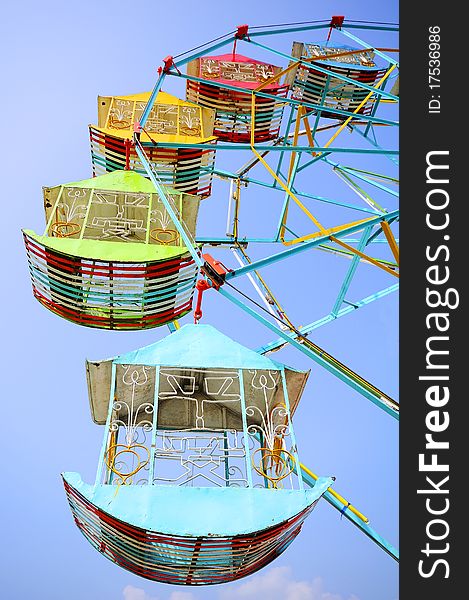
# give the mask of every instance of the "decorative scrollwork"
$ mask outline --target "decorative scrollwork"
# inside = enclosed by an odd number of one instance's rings
[[[150,230],[150,238],[155,241],[163,245],[175,245],[178,240],[178,235],[177,231],[173,229],[154,228]]]
[[[273,449],[261,447],[256,449],[252,456],[252,464],[257,473],[269,481],[274,489],[279,488],[279,483],[294,471],[295,459],[293,454],[282,448]],[[260,453],[259,464],[256,464],[255,456]]]
[[[128,445],[116,443],[109,446],[105,455],[105,461],[108,468],[111,471],[119,478],[118,482],[124,485],[132,482],[132,477],[149,463],[150,455],[148,448],[141,444],[132,443]],[[144,455],[143,460],[138,451],[141,451]],[[132,463],[132,467],[128,466]]]
[[[70,237],[79,233],[81,229],[81,225],[77,223],[68,221],[56,221],[50,225],[50,231],[53,236],[61,238]]]
[[[128,485],[134,483],[133,476],[149,464],[150,453],[146,437],[153,429],[152,417],[154,409],[153,403],[147,402],[136,404],[135,394],[137,386],[143,386],[147,384],[149,367],[132,365],[122,365],[124,372],[122,376],[122,383],[132,388],[129,402],[115,397],[112,405],[113,413],[109,428],[110,437],[104,460],[109,472],[117,476],[117,484]],[[118,436],[122,430],[123,436],[118,441]]]

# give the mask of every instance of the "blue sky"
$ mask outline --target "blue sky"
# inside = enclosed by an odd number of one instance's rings
[[[0,507],[4,520],[2,597],[12,600],[223,600],[260,598],[295,600],[397,600],[398,565],[328,505],[322,501],[293,545],[272,566],[241,582],[210,588],[186,590],[149,582],[120,569],[94,551],[74,526],[60,479],[61,471],[79,471],[85,481],[93,480],[103,430],[90,421],[84,367],[85,358],[104,358],[148,344],[168,334],[167,328],[141,332],[109,332],[77,327],[44,310],[32,297],[20,227],[43,231],[42,187],[91,177],[87,124],[96,122],[96,96],[146,91],[152,87],[162,58],[188,49],[233,29],[240,22],[255,25],[324,19],[338,13],[351,19],[398,22],[398,2],[280,2],[273,0],[151,2],[144,0],[138,4],[116,1],[68,3],[45,0],[40,3],[13,1],[5,8],[0,30],[3,84],[3,203],[6,214],[2,245],[7,283],[2,296],[4,321],[3,374],[6,384],[2,441],[6,459]],[[301,460],[318,474],[336,476],[336,489],[370,518],[373,526],[394,545],[398,546],[398,426],[394,420],[293,349],[285,349],[274,358],[298,368],[313,369],[296,418],[295,428]],[[391,295],[315,331],[310,338],[392,396],[397,398],[398,309],[396,295]],[[265,269],[265,276],[298,325],[309,323],[330,310],[349,263],[329,254],[315,252]],[[204,299],[204,319],[246,346],[256,348],[272,340],[272,334],[211,291]],[[200,233],[223,233],[227,189],[219,182],[201,209]],[[279,197],[252,189],[245,196],[253,199],[242,224],[247,231],[262,231],[269,208]],[[349,292],[355,300],[395,282],[394,278],[367,265],[359,265],[359,276]],[[320,194],[357,200],[328,170],[319,169],[306,174],[304,184]],[[183,95],[179,82],[171,82],[165,90]],[[243,164],[230,157],[225,164]],[[378,159],[365,166],[381,167]],[[316,210],[328,219],[324,206]]]

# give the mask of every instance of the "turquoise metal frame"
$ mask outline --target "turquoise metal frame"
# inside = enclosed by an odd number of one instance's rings
[[[274,172],[283,183],[289,181],[282,169],[284,158],[293,152],[297,154],[290,176],[293,182],[299,172],[320,161],[338,167],[351,176],[394,198],[398,195],[395,190],[365,175],[331,160],[331,155],[338,157],[346,155],[383,156],[397,166],[398,150],[381,147],[376,138],[374,126],[397,127],[399,122],[375,116],[382,101],[397,102],[399,98],[386,90],[386,83],[379,89],[360,83],[360,87],[373,93],[374,105],[370,115],[360,115],[360,123],[365,125],[364,132],[353,120],[348,126],[351,131],[359,134],[372,148],[354,147],[321,146],[316,139],[322,109],[321,105],[302,103],[308,108],[317,112],[311,131],[316,155],[302,164],[300,154],[311,155],[311,146],[290,143],[288,134],[295,121],[294,115],[301,103],[290,98],[285,101],[290,107],[286,131],[280,144],[234,144],[221,142],[217,144],[218,151],[255,150],[259,153],[273,153],[278,157]],[[398,419],[397,404],[377,395],[353,380],[297,339],[297,333],[283,330],[253,309],[242,299],[235,296],[222,285],[219,289],[219,293],[276,334],[277,339],[259,349],[263,355],[288,343],[329,371],[394,418]],[[399,217],[399,210],[382,211],[310,194],[291,185],[291,191],[299,197],[308,198],[375,215],[364,224],[353,225],[333,234],[336,239],[345,238],[348,244],[357,244],[356,248],[359,252],[372,244],[383,242],[380,222],[395,223]],[[359,256],[354,256],[340,288],[330,313],[297,330],[304,335],[398,290],[398,285],[394,284],[354,302],[348,302],[346,296],[360,261]],[[316,238],[296,245],[228,272],[225,277],[226,283],[242,275],[251,274],[257,278],[260,269],[310,249],[323,248],[329,240],[329,235],[321,235]],[[205,45],[202,50],[185,53],[161,72],[141,121],[143,127],[165,76],[172,76],[195,81],[199,79],[181,73],[180,68],[191,61],[233,43],[234,32],[223,37],[221,41]],[[332,26],[328,20],[319,23],[285,27],[255,28],[239,41],[272,53],[287,60],[299,60],[256,40],[281,34],[329,30]],[[398,551],[327,491],[324,496],[328,502],[392,557],[398,560]],[[257,238],[249,237],[236,239],[232,237],[198,237],[196,243],[218,245],[247,244],[251,243],[268,244],[278,243],[280,227],[287,202],[285,198],[276,232],[270,237]],[[368,25],[345,21],[338,31],[361,47],[371,47],[351,31],[398,32],[398,27],[391,25]],[[246,171],[235,173],[214,170],[220,176],[277,190],[281,189],[277,180],[270,183],[248,176]],[[384,52],[374,49],[376,54],[391,67],[399,63]],[[336,109],[327,109],[339,117],[350,117],[349,113]],[[306,484],[313,487],[316,481],[305,472],[303,478]],[[337,78],[346,83],[357,85],[355,81],[337,73]],[[327,75],[327,69],[315,64],[315,69]],[[285,241],[294,241],[297,236],[288,228],[291,237]],[[260,90],[257,95],[268,98],[272,96]],[[361,233],[359,240],[349,238],[354,233]],[[140,145],[141,152],[144,159],[145,145]],[[193,242],[192,255],[198,254]],[[217,82],[220,87],[234,88]],[[153,180],[154,176],[148,168],[148,175]],[[191,143],[183,146],[191,149]],[[197,263],[202,267],[200,257]]]

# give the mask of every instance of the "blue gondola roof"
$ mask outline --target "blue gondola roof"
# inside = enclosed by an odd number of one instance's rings
[[[137,350],[120,355],[112,361],[117,364],[133,364],[157,366],[166,366],[190,368],[260,369],[267,370],[278,370],[284,368],[283,364],[272,360],[234,341],[210,325],[206,324],[187,324],[170,335],[155,343]]]

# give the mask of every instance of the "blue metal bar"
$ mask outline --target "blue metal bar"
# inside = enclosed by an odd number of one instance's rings
[[[398,97],[379,88],[375,88],[357,80],[349,78],[344,75],[338,73],[334,73],[334,78],[336,78],[347,83],[352,84],[356,87],[370,91],[382,97],[398,101]],[[289,61],[298,62],[304,65],[311,67],[311,62],[297,58],[267,46],[258,42],[251,41],[251,43],[255,45],[289,60]],[[321,67],[316,61],[314,64],[314,69],[324,74],[330,74],[330,72],[327,68]],[[348,113],[349,117],[350,113]]]
[[[326,491],[323,496],[326,501],[337,510],[348,520],[354,525],[358,527],[364,534],[374,542],[389,555],[397,561],[399,561],[399,551],[384,538],[377,533],[369,524],[365,522],[352,512],[349,508],[345,506],[330,492]],[[309,486],[313,488],[316,483],[315,479],[302,469],[304,482]]]
[[[178,68],[199,57],[204,56],[211,52],[227,45],[233,43],[234,39],[234,32],[226,34],[227,39],[218,42],[210,45],[207,45],[204,49],[194,53],[192,53],[180,60],[174,61],[174,65]],[[167,74],[176,74],[172,70]]]
[[[150,452],[150,460],[149,471],[148,484],[153,486],[155,465],[156,444],[158,421],[159,395],[160,366],[158,364],[155,368],[155,383],[154,392],[153,411],[152,430],[152,434]]]
[[[290,112],[285,131],[283,143],[284,148],[288,143],[288,136],[290,129],[291,124],[293,119],[294,109],[295,108],[293,104],[290,104]],[[276,170],[277,177],[279,177],[279,173],[280,173],[284,157],[284,153],[281,153],[279,159]],[[278,183],[275,179],[272,187],[278,189]]]
[[[223,244],[234,244],[234,238],[230,237],[218,237],[220,238],[212,237],[197,237],[195,242],[202,244],[216,244],[214,245]],[[277,240],[274,238],[239,238],[238,241],[240,243],[276,243]]]
[[[347,28],[352,29],[356,29],[371,30],[380,31],[399,32],[399,26],[381,26],[361,24],[350,24],[345,20],[344,22]]]
[[[136,141],[135,148],[137,154],[145,170],[156,189],[160,198],[180,235],[185,245],[192,256],[195,262],[199,267],[203,265],[203,261],[193,244],[179,218],[167,197],[165,191],[153,170],[139,141]]]
[[[250,38],[263,36],[274,35],[285,33],[292,33],[302,31],[308,31],[320,29],[330,29],[330,19],[322,24],[316,24],[302,27],[294,26],[275,29],[270,29],[266,31],[259,31],[261,32],[253,31],[248,34]],[[361,24],[349,24],[346,19],[344,23],[348,28],[372,30],[383,31],[398,32],[399,28],[396,26],[381,26]],[[246,42],[250,40],[242,40]]]
[[[300,342],[245,304],[229,292],[223,286],[218,289],[218,292],[285,340],[335,376],[397,420],[399,419],[399,413],[383,396],[378,393],[372,393],[369,389],[340,369],[332,363],[324,359],[321,353],[316,353],[308,346]]]
[[[217,145],[206,143],[199,143],[199,144],[168,142],[160,143],[149,143],[145,142],[140,144],[142,147],[183,148],[221,150],[251,150],[252,148],[250,144],[239,143],[217,142]],[[315,147],[314,152],[333,153],[348,153],[368,155],[399,155],[399,150],[385,149],[379,147],[376,149],[352,148],[327,147]],[[311,152],[310,146],[287,146],[285,147],[263,144],[253,146],[257,151],[262,152],[267,150],[277,152]]]
[[[354,255],[351,263],[340,290],[335,303],[331,311],[333,316],[337,316],[350,285],[354,275],[360,262],[360,256]],[[366,245],[368,237],[372,228],[368,226],[363,232],[358,245],[357,249],[362,252]]]
[[[324,234],[309,241],[302,242],[297,244],[291,248],[277,254],[255,261],[250,264],[230,272],[226,274],[226,281],[233,278],[274,263],[304,251],[322,244],[330,240],[330,235]],[[371,218],[363,222],[353,225],[333,234],[335,238],[340,238],[352,233],[363,230],[361,229],[372,226],[383,220],[389,221],[398,215],[400,211],[396,210],[389,213]]]
[[[285,369],[283,367],[281,371],[282,387],[284,396],[285,404],[287,412],[288,420],[287,426],[288,426],[292,444],[291,450],[297,465],[301,464],[299,460],[296,439],[292,419],[290,405],[285,373]],[[299,483],[299,489],[304,490],[303,473],[302,469],[295,469],[298,477]]]
[[[279,240],[283,221],[289,205],[290,197],[288,193],[284,191],[284,200],[278,223],[277,228],[276,239]],[[291,188],[293,186],[301,156],[301,153],[297,153],[294,157],[293,169],[289,180],[287,180],[287,186]]]
[[[347,306],[339,310],[336,316],[330,314],[323,317],[306,326],[299,328],[299,332],[305,335],[314,330],[324,325],[333,321],[369,304],[374,301],[399,290],[399,284],[393,284],[393,285],[380,291],[366,297],[352,305]],[[283,338],[279,338],[274,341],[259,348],[256,351],[261,354],[265,354],[276,350],[285,344],[285,340]],[[289,333],[288,335],[293,338],[295,337],[296,333]]]
[[[324,24],[318,24],[306,26],[298,27],[300,26],[275,29],[272,29],[265,31],[258,32],[258,31],[249,32],[249,38],[280,34],[285,33],[293,33],[303,31],[309,31],[321,29],[328,29],[330,26],[330,21],[324,21]],[[242,41],[250,41],[245,39]]]
[[[370,48],[370,45],[366,43],[356,36],[347,31],[347,30],[343,28],[338,30],[342,34],[347,37],[353,40],[364,48]],[[390,57],[386,54],[380,51],[373,47],[373,51],[379,56],[390,63],[395,64],[399,66],[399,62]]]
[[[162,71],[157,80],[153,90],[146,105],[141,117],[140,122],[140,126],[144,127],[146,123],[150,113],[153,107],[154,103],[161,88],[165,75],[164,71]]]
[[[363,175],[358,173],[352,169],[342,165],[338,165],[338,169],[345,171],[349,174],[356,178],[369,184],[375,187],[396,197],[399,197],[399,193],[395,190],[390,189],[376,181],[368,178]]]
[[[329,152],[325,152],[319,156],[314,157],[314,158],[300,166],[298,170],[301,171],[310,166],[316,162],[320,160],[325,160],[330,153],[330,150]]]
[[[100,452],[95,482],[95,487],[99,485],[102,481],[102,476],[105,456],[109,439],[111,418],[113,413],[115,389],[116,385],[116,364],[112,361],[111,372],[111,382],[109,396],[109,402],[107,418],[105,426],[104,438]]]
[[[370,139],[370,137],[362,132],[359,127],[355,127],[352,125],[350,125],[351,129],[363,137],[371,144],[377,148],[381,148],[377,142]],[[383,152],[382,154],[384,155],[395,164],[399,167],[399,161],[395,159],[393,155],[398,155],[399,151],[395,152]]]
[[[241,368],[238,371],[240,394],[241,410],[243,427],[244,449],[245,447],[246,470],[248,486],[252,488],[253,487],[251,459],[249,445],[249,438],[247,421],[246,408],[244,389],[244,381],[243,372]]]
[[[362,206],[358,206],[350,204],[343,202],[336,201],[316,195],[303,192],[299,192],[294,186],[292,190],[295,195],[306,198],[310,198],[321,202],[343,207],[344,208],[350,209],[374,215],[376,214],[376,210]]]

